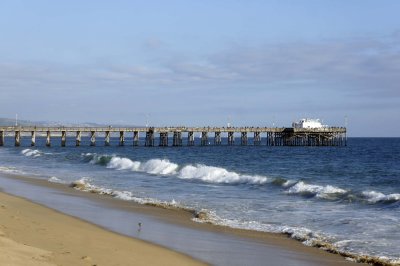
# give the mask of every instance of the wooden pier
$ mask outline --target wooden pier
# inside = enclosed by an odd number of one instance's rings
[[[227,145],[249,145],[249,136],[251,136],[253,145],[282,146],[347,146],[346,128],[342,127],[300,128],[281,128],[259,127],[131,127],[116,128],[112,127],[47,127],[25,126],[13,126],[9,127],[0,127],[0,146],[5,146],[5,136],[14,136],[14,146],[21,146],[21,138],[29,136],[31,140],[31,146],[35,146],[37,137],[41,136],[45,138],[45,145],[50,147],[54,138],[58,138],[61,146],[65,148],[67,141],[67,136],[75,138],[75,146],[81,146],[82,134],[90,138],[90,146],[95,146],[100,135],[104,137],[104,145],[109,147],[112,134],[119,136],[119,145],[123,147],[129,139],[130,145],[139,146],[140,135],[144,137],[144,146],[173,146],[177,147],[185,145],[190,146],[195,146],[195,136],[201,138],[199,142],[201,146],[213,145],[218,146],[222,144],[222,134],[226,135],[227,141]],[[234,142],[239,139],[238,143]]]

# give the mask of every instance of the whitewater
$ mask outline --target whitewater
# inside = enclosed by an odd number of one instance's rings
[[[192,219],[198,222],[207,222],[237,228],[286,234],[306,244],[337,252],[356,260],[360,256],[370,257],[394,264],[400,262],[400,147],[400,139],[349,139],[348,147],[278,147],[254,146],[187,147],[175,148],[118,146],[104,147],[50,147],[27,148],[3,147],[0,151],[0,172],[31,176],[62,184],[84,191],[108,195],[122,200],[162,207],[182,208],[195,214]]]

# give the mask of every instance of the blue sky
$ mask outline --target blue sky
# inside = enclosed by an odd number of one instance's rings
[[[225,125],[229,122],[237,126],[289,126],[292,121],[305,117],[321,118],[328,125],[344,125],[344,119],[348,117],[349,136],[400,136],[400,1],[371,1],[365,0],[329,1],[127,1],[11,1],[0,1],[0,117],[14,117],[17,112],[21,119],[74,122],[123,123],[142,125],[148,120],[153,125]]]

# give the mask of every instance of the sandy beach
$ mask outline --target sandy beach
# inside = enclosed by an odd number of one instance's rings
[[[3,251],[0,255],[0,265],[202,265],[202,261],[218,265],[230,265],[234,262],[238,265],[248,262],[248,265],[326,265],[355,265],[338,254],[331,254],[320,249],[304,246],[299,242],[282,235],[235,229],[190,221],[191,214],[186,211],[169,209],[132,203],[111,198],[107,196],[78,191],[62,184],[49,183],[48,181],[14,176],[2,179],[6,192],[23,196],[42,193],[38,204],[6,193],[0,193],[1,213],[0,217],[1,245]],[[80,218],[84,215],[63,210],[60,202],[63,201],[73,209],[84,209],[86,215],[88,207],[83,205],[85,199],[100,205],[103,211],[94,209],[90,215],[82,218],[91,222],[86,222],[42,205],[49,201],[43,191],[54,188],[56,195],[70,197],[59,202],[55,196],[50,194],[50,200],[56,205],[61,207],[61,211]],[[107,210],[118,211],[140,216],[145,225],[153,230],[143,230],[142,235],[137,232],[138,225],[131,222],[131,217],[119,215],[120,220],[111,222],[117,224],[116,228],[100,221],[95,213],[103,212],[105,216],[110,216]],[[124,220],[129,220],[129,229],[124,231]],[[78,199],[79,207],[74,205],[74,199]],[[102,228],[104,227],[119,233],[114,233]],[[145,233],[151,234],[148,238]],[[97,217],[93,220],[89,217]]]
[[[156,245],[110,232],[99,227],[20,198],[0,192],[0,265],[35,265],[39,266],[52,265],[205,265],[189,257]]]

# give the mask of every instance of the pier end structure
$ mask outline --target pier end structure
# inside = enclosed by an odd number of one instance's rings
[[[199,138],[199,142],[200,146],[207,146],[211,144],[209,141],[209,134],[214,134],[214,138],[213,145],[217,146],[222,145],[222,134],[226,134],[227,138],[227,145],[244,146],[251,144],[255,145],[278,146],[347,146],[347,133],[345,127],[300,128],[242,127],[131,127],[118,128],[104,127],[47,127],[25,126],[12,126],[8,127],[0,127],[0,146],[5,146],[6,136],[14,135],[14,144],[17,148],[22,143],[21,138],[30,134],[31,138],[31,145],[35,146],[38,137],[45,136],[46,140],[46,146],[51,146],[51,138],[57,138],[61,135],[61,147],[66,146],[67,134],[76,134],[75,145],[80,147],[82,139],[82,134],[89,136],[90,140],[89,145],[96,146],[96,135],[105,135],[104,146],[110,146],[110,139],[112,134],[119,134],[119,146],[125,146],[125,136],[132,137],[132,146],[139,146],[140,134],[145,134],[145,139],[144,146],[151,147],[155,146],[155,136],[159,137],[159,141],[157,146],[170,146],[179,147],[184,145],[191,146],[195,145],[195,136]],[[253,134],[253,140],[248,138],[249,134]],[[169,136],[172,136],[172,143],[169,142]],[[234,143],[236,138],[239,144]],[[182,140],[187,137],[187,142]]]

